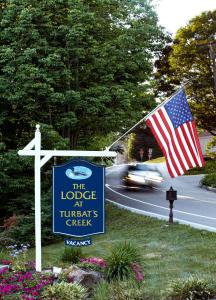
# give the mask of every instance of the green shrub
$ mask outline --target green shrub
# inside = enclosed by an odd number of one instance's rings
[[[201,182],[202,182],[202,184],[207,186],[216,188],[216,173],[211,173],[213,174],[209,174],[204,177]]]
[[[11,258],[9,254],[9,252],[2,248],[0,250],[0,261],[3,260],[10,260]]]
[[[133,272],[131,268],[131,264],[136,262],[140,262],[140,255],[137,250],[137,248],[136,248],[129,243],[125,242],[126,243],[120,244],[113,248],[111,254],[107,259],[107,266],[105,270],[105,273],[108,280],[118,279],[123,280],[121,279],[127,278],[131,276]]]
[[[53,285],[46,286],[42,294],[42,298],[48,300],[81,300],[86,298],[87,296],[87,289],[82,286],[78,284],[74,283],[72,283],[60,282],[60,283]]]
[[[210,161],[206,161],[205,170],[206,168],[206,174],[208,174],[215,173],[216,171],[216,160],[208,160]]]
[[[109,284],[106,282],[102,282],[96,287],[95,292],[93,298],[93,300],[140,300],[145,300],[149,299],[145,294],[144,286],[137,283],[133,280],[128,280],[130,281],[116,281]]]
[[[205,161],[205,166],[201,168],[199,167],[188,170],[185,174],[185,175],[189,175],[206,174],[210,174],[215,172],[216,168],[216,160],[209,160]]]
[[[1,250],[5,249],[4,250],[6,251],[7,247],[12,244],[15,244],[17,240],[10,238],[6,235],[6,231],[3,232],[5,233],[1,233],[0,236],[0,240]]]
[[[81,257],[83,256],[82,253],[82,248],[80,247],[65,247],[64,250],[63,254],[62,252],[61,260],[65,262],[76,263],[78,263],[79,262]]]
[[[6,231],[6,230],[0,234],[0,238],[3,239],[6,237],[10,238],[20,243],[28,243],[32,245],[36,244],[35,243],[35,226],[34,221],[35,217],[32,213],[31,215],[23,216],[18,216],[18,221],[16,225],[10,229]],[[59,241],[59,236],[53,234],[50,221],[47,221],[47,219],[50,220],[51,218],[49,214],[43,214],[42,217],[42,245],[46,245]]]
[[[24,243],[29,243],[32,247],[35,243],[35,216],[32,210],[21,214],[17,214],[17,223],[12,227],[8,230],[4,230],[0,235],[0,239],[9,238],[17,242]],[[46,245],[63,240],[60,236],[53,234],[51,224],[52,220],[51,215],[50,200],[51,196],[50,192],[42,196],[42,204],[41,225],[43,229],[42,232],[42,245]],[[28,200],[32,203],[32,195],[30,195]],[[20,203],[22,203],[22,199],[20,197]],[[25,201],[27,202],[27,198]]]
[[[205,167],[200,167],[202,168],[198,167],[197,168],[193,168],[189,170],[186,171],[185,175],[194,175],[205,174],[206,172]]]
[[[214,136],[208,143],[206,147],[206,152],[208,156],[215,159],[216,158],[216,154],[215,151],[211,151],[213,150],[212,147],[213,149],[216,145],[216,136]]]
[[[190,277],[189,279],[185,280],[179,280],[172,282],[170,286],[167,291],[167,295],[164,299],[171,300],[198,300],[198,299],[202,300],[209,299],[213,298],[216,294],[216,286],[212,286],[207,280]]]

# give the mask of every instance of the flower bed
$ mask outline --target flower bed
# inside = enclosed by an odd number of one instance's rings
[[[22,299],[29,300],[38,299],[44,287],[48,285],[53,283],[53,276],[36,273],[29,272],[20,272],[22,271],[14,272],[10,272],[7,267],[0,270],[0,299],[11,299],[10,295],[13,294],[13,299]]]
[[[81,263],[86,264],[90,264],[98,266],[100,269],[105,270],[107,266],[107,261],[101,258],[95,257],[91,257],[93,258],[84,258],[80,259]],[[137,263],[131,263],[130,266],[131,270],[134,272],[136,281],[143,281],[144,279],[144,277],[142,271],[142,267]]]
[[[12,245],[5,247],[12,260],[1,260],[0,264],[5,265],[0,271],[0,300],[7,300],[11,299],[15,300],[64,299],[75,299],[83,300],[93,295],[95,285],[98,285],[102,279],[107,283],[126,280],[130,278],[138,284],[145,279],[142,273],[142,268],[139,262],[139,256],[135,248],[127,242],[116,246],[112,251],[110,256],[106,260],[102,258],[98,257],[80,258],[80,251],[67,251],[67,254],[74,254],[70,258],[76,259],[77,263],[70,261],[70,266],[57,275],[39,273],[35,272],[35,262],[27,262],[27,256],[28,244]],[[86,283],[84,276],[80,282],[80,274],[87,276],[88,280]],[[75,295],[73,298],[72,294],[79,295],[79,299]],[[89,278],[93,278],[91,282]]]

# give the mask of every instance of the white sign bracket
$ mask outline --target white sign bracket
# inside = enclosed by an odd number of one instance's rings
[[[30,150],[35,147],[35,138],[33,139],[25,146],[23,150]]]
[[[40,161],[40,167],[44,166],[46,163],[47,162],[54,156],[51,154],[46,154]]]
[[[36,271],[41,272],[42,268],[41,265],[41,167],[45,165],[45,163],[49,161],[53,156],[64,156],[87,157],[116,157],[116,152],[107,150],[101,151],[91,151],[69,150],[41,150],[41,140],[40,125],[36,125],[35,138],[30,141],[23,149],[18,151],[18,154],[22,156],[35,156],[35,161],[34,165],[35,165],[34,171],[35,177],[35,236],[36,258]],[[41,160],[41,156],[43,157]]]

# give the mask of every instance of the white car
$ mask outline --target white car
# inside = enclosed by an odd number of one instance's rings
[[[160,172],[153,166],[146,164],[142,163],[138,163],[133,165],[129,165],[128,168],[127,173],[124,175],[123,180],[126,187],[131,186],[155,186],[159,185],[163,182],[163,178]]]

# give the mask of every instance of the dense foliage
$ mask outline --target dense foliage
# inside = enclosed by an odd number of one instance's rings
[[[216,144],[216,137],[214,136],[208,143],[206,147],[206,152],[208,156],[214,159],[216,158],[216,150],[215,152]]]
[[[202,179],[202,184],[208,187],[216,188],[216,173],[212,173],[207,175]]]
[[[33,163],[32,159],[17,157],[17,150],[23,147],[32,139],[36,123],[40,123],[42,127],[42,144],[44,149],[57,149],[82,148],[98,150],[107,145],[106,136],[110,139],[113,132],[117,132],[130,125],[141,116],[143,109],[150,109],[153,102],[149,86],[143,83],[150,78],[153,68],[152,58],[158,55],[164,42],[164,36],[157,24],[157,17],[149,1],[109,0],[4,0],[0,6],[0,159],[0,171],[1,223],[15,212],[20,223],[20,229],[31,222],[34,211],[33,198]],[[50,187],[50,165],[44,169],[43,180],[43,199],[42,208],[45,224],[44,228],[50,228],[49,219],[47,213],[50,202],[48,195]],[[25,236],[26,229],[19,235],[21,239]],[[31,236],[33,225],[28,227]]]
[[[208,174],[215,173],[216,167],[216,160],[206,160],[205,162],[205,166],[201,168],[198,167],[196,168],[191,169],[186,172],[186,175],[190,175],[203,174]]]
[[[79,138],[101,133],[105,134],[113,130],[117,130],[131,122],[140,110],[149,105],[143,96],[146,92],[146,86],[138,84],[148,79],[152,71],[152,58],[160,50],[162,34],[157,26],[157,18],[147,1],[126,1],[102,0],[87,1],[81,0],[65,1],[7,0],[5,6],[2,10],[0,41],[0,59],[1,73],[0,79],[1,111],[1,124],[2,140],[8,148],[13,148],[26,142],[32,132],[32,127],[37,122],[50,125],[64,137],[69,139],[71,148],[76,146]],[[22,136],[22,140],[13,139]]]
[[[176,85],[183,83],[188,83],[186,90],[188,98],[190,101],[190,106],[199,126],[215,135],[216,123],[216,79],[215,60],[216,44],[214,39],[216,30],[216,10],[212,11],[204,12],[189,21],[188,25],[179,29],[174,39],[173,43],[165,48],[161,57],[156,63],[157,71],[156,75],[157,81],[157,88],[170,95]]]

